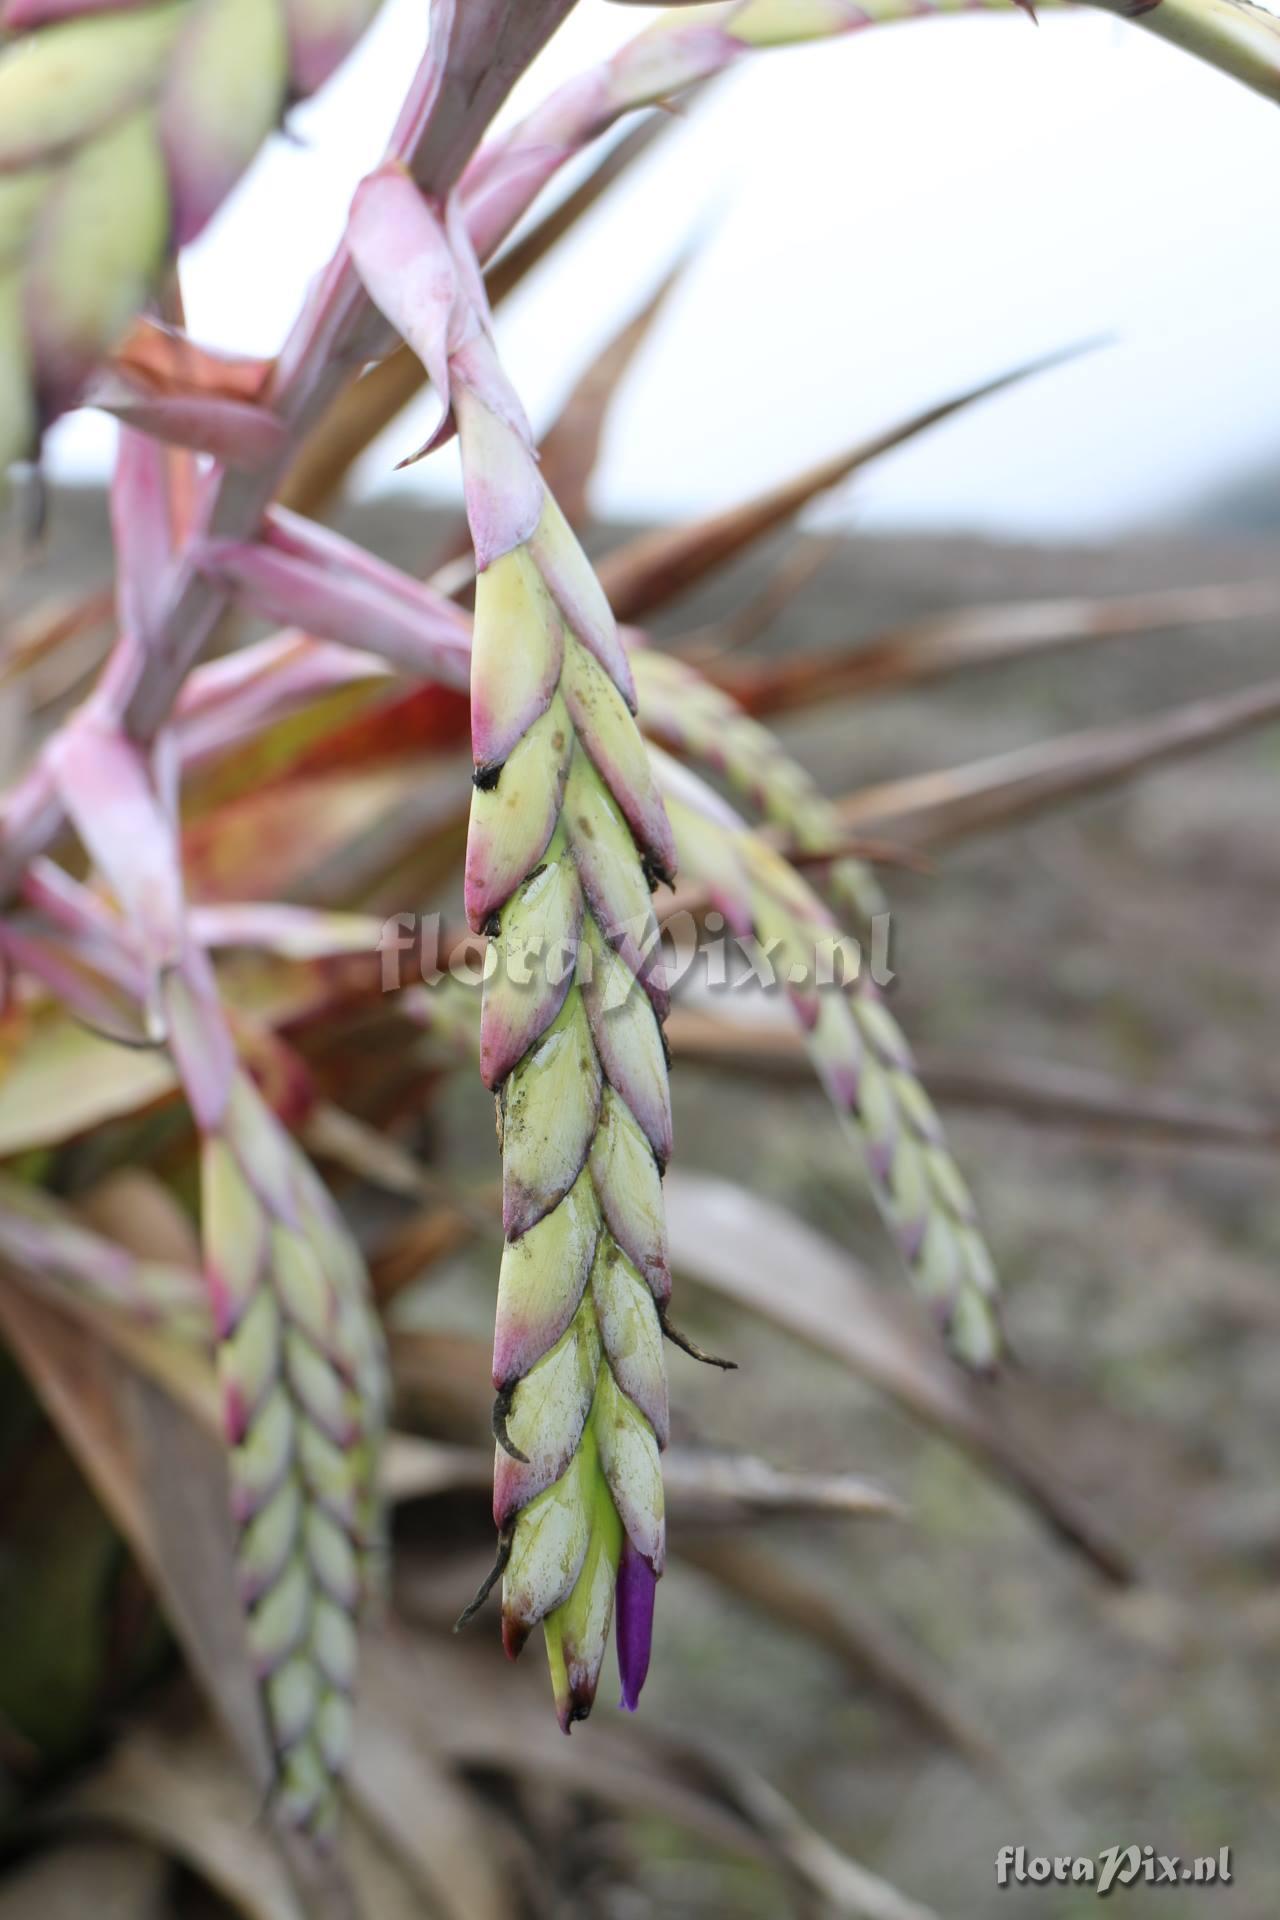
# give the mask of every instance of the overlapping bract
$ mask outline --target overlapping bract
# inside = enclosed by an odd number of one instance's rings
[[[349,1756],[356,1663],[356,1618],[376,1577],[372,1563],[380,1540],[374,1477],[387,1404],[380,1340],[368,1300],[363,1263],[343,1221],[314,1172],[242,1072],[233,1081],[222,1126],[203,1137],[202,1214],[230,1455],[233,1513],[240,1531],[239,1570],[250,1644],[279,1764],[281,1809],[293,1823],[325,1829],[335,1815],[335,1788]]]
[[[172,252],[199,233],[294,98],[319,86],[373,15],[377,0],[36,0],[9,0],[0,7],[0,76],[0,469],[35,450],[42,427],[78,399],[91,373],[155,289]]]
[[[238,1573],[249,1643],[277,1766],[280,1810],[291,1823],[322,1831],[331,1824],[350,1739],[356,1616],[369,1585],[369,1560],[377,1545],[376,1469],[387,1401],[381,1336],[360,1254],[320,1181],[238,1064],[209,962],[190,934],[166,780],[156,774],[167,755],[147,756],[90,713],[59,737],[54,769],[69,816],[127,916],[126,945],[140,964],[147,1024],[169,1048],[201,1140],[201,1231],[229,1454],[232,1508],[239,1535]]]
[[[658,763],[684,877],[702,882],[734,932],[759,940],[800,1021],[815,1070],[855,1144],[866,1179],[920,1294],[940,1321],[956,1354],[973,1368],[988,1368],[999,1351],[994,1271],[967,1187],[946,1145],[941,1122],[919,1079],[908,1042],[862,965],[848,981],[852,960],[831,913],[799,874],[697,779],[665,758]]]
[[[505,1237],[493,1357],[498,1444],[494,1512],[504,1545],[504,1641],[513,1656],[542,1621],[562,1726],[590,1711],[617,1594],[624,1703],[634,1706],[647,1668],[654,1586],[666,1554],[659,1451],[668,1438],[662,1314],[670,1289],[661,1182],[672,1139],[661,1017],[666,1012],[650,886],[674,869],[671,835],[634,717],[630,666],[592,569],[539,476],[526,420],[496,361],[475,260],[456,220],[449,236],[406,179],[386,171],[364,183],[353,211],[351,244],[372,297],[421,355],[457,425],[478,574],[472,657],[472,735],[475,781],[465,875],[468,918],[493,946],[482,1013],[481,1073],[499,1099]]]

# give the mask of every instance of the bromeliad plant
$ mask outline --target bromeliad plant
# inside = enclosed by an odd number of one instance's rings
[[[728,517],[608,555],[598,576],[556,498],[554,435],[543,459],[497,352],[491,306],[571,218],[559,209],[507,254],[499,252],[561,168],[629,113],[671,101],[755,51],[954,7],[949,0],[739,0],[678,10],[498,136],[489,122],[574,0],[434,0],[429,44],[381,166],[358,190],[346,235],[275,362],[229,362],[182,332],[175,254],[205,223],[291,99],[320,83],[375,10],[373,0],[6,0],[0,22],[0,464],[37,460],[41,431],[66,407],[92,401],[123,421],[114,493],[114,639],[94,691],[49,728],[6,798],[0,843],[9,1074],[0,1091],[0,1252],[20,1279],[3,1310],[7,1338],[57,1419],[68,1415],[31,1287],[80,1317],[128,1377],[159,1381],[199,1426],[208,1414],[202,1355],[215,1355],[233,1531],[224,1569],[241,1613],[253,1705],[230,1714],[245,1758],[291,1830],[330,1835],[350,1749],[358,1621],[380,1561],[380,1491],[438,1487],[407,1440],[387,1448],[388,1364],[357,1199],[344,1213],[305,1155],[308,1144],[366,1188],[435,1195],[434,1247],[478,1230],[395,1138],[408,1104],[468,1054],[497,1101],[502,1173],[493,1413],[495,1519],[502,1615],[510,1655],[542,1625],[562,1727],[590,1712],[615,1614],[623,1705],[638,1704],[667,1542],[661,1455],[670,1438],[664,1340],[698,1353],[668,1318],[673,1265],[724,1276],[696,1245],[672,1246],[663,1200],[672,1143],[662,922],[709,913],[777,956],[797,1030],[912,1278],[963,1364],[986,1376],[999,1358],[994,1272],[970,1196],[896,1020],[864,971],[819,987],[819,954],[867,931],[883,897],[848,822],[756,716],[806,696],[783,671],[772,693],[728,654],[694,665],[625,626],[771,530],[859,463],[845,457]],[[332,469],[335,420],[349,461],[389,417],[384,369],[412,351],[420,371],[396,375],[396,405],[429,379],[440,416],[424,454],[458,438],[472,561],[435,584],[413,579],[285,506]],[[204,1291],[185,1262],[92,1234],[63,1203],[76,1192],[63,1150],[108,1122],[101,1164],[146,1163],[199,1214]],[[480,1004],[450,982],[383,1000],[378,945],[386,911],[425,906],[447,880],[469,801],[456,764],[469,729],[472,767],[464,865],[465,916],[488,949]],[[1012,1455],[980,1396],[919,1350],[896,1373],[883,1348],[867,1365],[991,1465],[1100,1561],[1108,1554],[1048,1471]],[[175,1586],[173,1516],[104,1471],[91,1415],[68,1434],[170,1608],[194,1665],[218,1688],[210,1625]],[[1157,0],[1147,24],[1271,94],[1280,90],[1275,23],[1235,0]],[[100,596],[14,632],[5,671],[14,679],[102,619]],[[885,684],[946,669],[938,637],[864,654]],[[363,1058],[361,1036],[406,1019],[426,1031],[430,1053]],[[201,663],[238,608],[283,630]],[[674,1486],[712,1498],[706,1463],[672,1453]],[[638,148],[613,150],[570,204],[585,207]],[[990,798],[988,814],[1047,788],[1029,772]],[[760,1500],[765,1468],[731,1475],[733,1500]],[[685,1007],[684,1044],[707,1046],[709,1014]],[[830,659],[805,669],[814,688],[842,670]]]

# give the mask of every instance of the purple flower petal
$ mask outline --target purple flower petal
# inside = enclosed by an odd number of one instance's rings
[[[629,1539],[624,1537],[616,1591],[616,1639],[622,1690],[621,1705],[628,1713],[636,1710],[649,1667],[657,1576]]]

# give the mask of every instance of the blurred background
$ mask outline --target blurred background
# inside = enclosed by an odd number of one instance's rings
[[[942,630],[958,661],[1011,610],[1014,639],[998,672],[959,672],[784,712],[776,724],[793,753],[893,845],[894,1000],[978,1197],[1006,1292],[1012,1367],[978,1402],[998,1437],[984,1465],[917,1400],[939,1376],[931,1328],[905,1307],[896,1387],[855,1361],[859,1307],[830,1341],[797,1338],[681,1273],[681,1320],[741,1365],[728,1379],[673,1356],[679,1439],[758,1455],[795,1474],[864,1473],[907,1504],[905,1522],[779,1513],[745,1526],[678,1532],[642,1723],[621,1733],[609,1698],[565,1746],[545,1713],[549,1777],[509,1787],[489,1753],[466,1750],[468,1675],[524,1739],[543,1690],[540,1649],[498,1676],[491,1614],[467,1645],[442,1637],[488,1547],[482,1495],[469,1492],[456,1565],[434,1558],[454,1505],[401,1515],[399,1608],[436,1649],[420,1721],[512,1825],[550,1835],[521,1912],[567,1920],[763,1920],[861,1909],[819,1834],[951,1920],[1094,1914],[1090,1888],[994,1888],[998,1847],[1087,1855],[1129,1841],[1185,1856],[1232,1848],[1231,1887],[1117,1891],[1135,1917],[1189,1910],[1264,1920],[1280,1912],[1280,1601],[1275,1399],[1280,1369],[1280,1082],[1274,1000],[1280,961],[1275,521],[1280,515],[1279,275],[1274,251],[1275,109],[1141,33],[1092,14],[1030,22],[1014,13],[892,28],[747,64],[691,107],[500,309],[500,347],[539,430],[681,255],[690,259],[606,411],[589,538],[606,551],[639,527],[726,507],[934,402],[1046,352],[1093,340],[1093,351],[965,410],[871,465],[653,620],[661,641],[732,651],[744,675]],[[190,329],[212,345],[273,352],[381,142],[423,34],[424,0],[390,0],[361,54],[260,162],[183,268]],[[763,1287],[801,1303],[835,1263],[881,1303],[900,1282],[820,1095],[786,1070],[757,1082],[691,1051],[677,1058],[676,1115],[681,1165],[789,1215],[706,1212],[702,1241],[753,1249]],[[798,1836],[768,1798],[751,1807],[770,1844],[744,1861],[707,1817],[695,1833],[658,1800],[596,1818],[590,1771],[621,1740],[703,1742],[752,1768],[813,1824]],[[419,401],[362,457],[339,523],[419,574],[456,533],[456,452],[394,474],[430,414]],[[78,414],[52,434],[52,541],[22,595],[88,589],[103,574],[110,426]],[[494,1293],[492,1245],[437,1248],[419,1277],[409,1229],[388,1238],[402,1338],[485,1343]],[[491,1105],[464,1072],[410,1143],[448,1181],[494,1175]],[[586,0],[512,103],[511,114],[633,33],[650,11]],[[257,1910],[186,1875],[157,1894],[126,1848],[112,1920]],[[63,1920],[37,1863],[0,1888],[2,1920]],[[419,1382],[428,1409],[467,1397],[445,1369]],[[793,588],[746,630],[793,562]],[[1257,692],[1248,725],[1227,710]]]
[[[688,246],[698,250],[611,421],[596,502],[607,516],[660,517],[710,507],[938,397],[1049,349],[1094,338],[1109,343],[1084,361],[978,411],[893,458],[832,511],[868,526],[924,526],[1109,539],[1138,525],[1197,515],[1240,478],[1267,475],[1280,435],[1280,400],[1272,372],[1280,293],[1265,241],[1273,214],[1274,109],[1230,80],[1106,16],[1046,12],[1037,28],[1024,16],[982,15],[879,29],[846,46],[794,49],[736,71],[602,206],[502,312],[502,352],[537,425],[551,415],[573,373]],[[401,82],[421,43],[426,0],[389,0],[362,49],[319,99],[299,110],[186,259],[184,285],[191,331],[211,344],[262,354],[276,350],[308,281],[338,237],[350,192],[384,145]],[[577,9],[509,105],[507,118],[526,110],[544,87],[605,56],[659,9],[593,3]],[[451,455],[391,481],[393,463],[409,444],[401,425],[362,462],[358,485],[442,495],[454,479]],[[113,436],[107,422],[83,415],[53,435],[53,476],[105,475]]]

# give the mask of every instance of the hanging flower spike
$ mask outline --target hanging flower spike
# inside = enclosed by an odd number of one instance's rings
[[[78,400],[90,375],[156,288],[172,252],[198,235],[281,118],[289,98],[321,84],[371,18],[380,0],[168,0],[146,5],[120,0],[0,0],[0,26],[13,36],[0,44],[0,476],[12,461],[35,454],[43,427]]]
[[[205,1274],[222,1394],[247,1635],[275,1763],[278,1807],[286,1822],[324,1835],[336,1818],[338,1785],[350,1744],[356,1620],[380,1534],[375,1475],[388,1402],[381,1334],[359,1253],[324,1187],[239,1065],[208,957],[192,935],[178,849],[178,753],[172,732],[146,750],[123,734],[106,682],[50,743],[49,768],[70,821],[122,910],[117,939],[131,952],[147,1030],[169,1049],[200,1138],[202,1234]],[[188,460],[127,429],[122,435],[112,493],[120,667],[146,673],[182,523]],[[73,882],[44,881],[41,897],[65,916],[75,902]]]
[[[278,1770],[278,1805],[287,1822],[324,1834],[336,1818],[336,1789],[349,1752],[357,1611],[371,1584],[370,1560],[380,1541],[375,1472],[388,1403],[381,1338],[360,1256],[321,1182],[238,1065],[208,959],[189,938],[172,815],[147,755],[88,715],[59,736],[54,771],[69,817],[124,909],[146,977],[151,1029],[168,1044],[201,1139],[201,1227],[230,1463],[232,1509],[239,1533],[239,1574],[249,1642]]]
[[[991,1369],[999,1353],[995,1273],[971,1196],[948,1148],[940,1120],[919,1078],[908,1043],[872,981],[861,971],[846,985],[839,977],[841,942],[836,922],[806,881],[691,772],[656,749],[655,762],[675,833],[683,875],[703,884],[733,931],[758,939],[778,980],[788,983],[788,994],[818,1077],[855,1147],[866,1181],[922,1300],[939,1321],[957,1358],[980,1373]]]
[[[537,1623],[543,1623],[559,1719],[565,1730],[590,1711],[617,1597],[623,1704],[634,1708],[648,1667],[654,1588],[665,1559],[664,1507],[659,1455],[669,1432],[662,1323],[670,1286],[661,1179],[672,1141],[662,1018],[666,1011],[650,885],[673,872],[672,837],[633,714],[632,678],[610,611],[583,553],[540,478],[525,417],[496,360],[478,271],[458,220],[445,226],[403,173],[385,169],[364,183],[354,204],[349,241],[371,297],[421,356],[460,439],[468,513],[478,568],[472,671],[474,793],[466,866],[466,905],[472,928],[489,934],[494,955],[482,1012],[482,1075],[499,1100],[505,1234],[494,1350],[496,1461],[494,1512],[502,1546],[504,1643],[513,1658]]]

